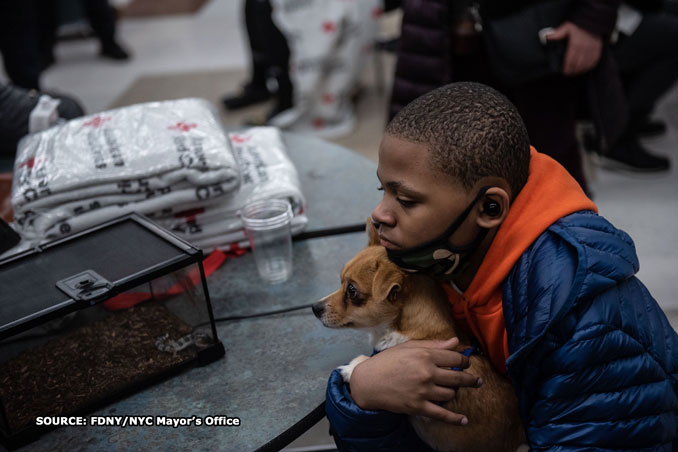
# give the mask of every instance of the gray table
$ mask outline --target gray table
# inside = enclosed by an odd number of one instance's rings
[[[226,358],[203,367],[191,369],[101,409],[90,415],[211,416],[223,415],[240,418],[240,427],[78,427],[63,427],[48,433],[37,441],[23,448],[28,451],[81,450],[214,450],[235,451],[274,450],[287,443],[321,416],[327,379],[332,369],[359,354],[371,352],[366,334],[352,330],[331,330],[326,328],[307,310],[259,318],[218,323],[218,333],[226,349]],[[365,233],[351,233],[294,242],[294,276],[282,285],[264,285],[258,278],[251,253],[227,262],[208,279],[215,318],[276,310],[311,303],[338,289],[341,266],[366,245]],[[375,164],[336,145],[294,135],[284,135],[290,155],[297,166],[308,203],[309,231],[363,222],[381,197],[376,189]]]
[[[299,173],[302,190],[307,199],[307,212],[309,219],[307,230],[314,230],[350,224],[365,224],[366,220],[383,195],[377,189],[379,182],[376,176],[376,165],[371,161],[340,146],[317,139],[293,134],[284,134],[284,138],[290,157],[295,164]]]

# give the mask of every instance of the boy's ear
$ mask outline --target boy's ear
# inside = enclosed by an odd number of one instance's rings
[[[366,223],[366,229],[368,237],[368,246],[376,246],[380,245],[380,241],[377,229],[372,220],[369,216]]]
[[[479,210],[477,222],[479,226],[487,229],[491,229],[497,227],[502,224],[508,214],[510,207],[510,196],[506,191],[500,187],[491,187],[485,194],[482,201],[476,206]]]
[[[401,271],[394,266],[380,265],[375,274],[372,285],[372,294],[375,299],[379,301],[387,299],[392,302],[396,301],[398,293],[402,287],[403,275]]]

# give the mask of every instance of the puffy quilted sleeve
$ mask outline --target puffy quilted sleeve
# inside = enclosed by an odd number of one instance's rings
[[[406,415],[397,414],[385,411],[376,411],[364,410],[357,406],[351,397],[347,386],[343,381],[339,371],[334,369],[329,379],[326,394],[326,413],[332,428],[333,435],[339,451],[356,452],[396,452],[431,451],[428,447],[420,440],[410,425]]]
[[[511,355],[507,361],[507,367],[519,399],[521,415],[532,451],[670,451],[678,436],[678,337],[654,299],[636,277],[615,275],[624,266],[603,255],[607,242],[595,231],[585,237],[588,243],[578,242],[565,235],[547,234],[536,242],[519,260],[504,286],[504,311]]]

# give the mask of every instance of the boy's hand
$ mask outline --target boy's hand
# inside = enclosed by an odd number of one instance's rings
[[[451,400],[455,395],[455,388],[464,387],[479,387],[483,380],[466,372],[449,370],[456,367],[466,369],[469,365],[469,358],[453,350],[458,346],[458,338],[453,338],[446,341],[409,341],[381,352],[355,367],[350,382],[351,394],[357,405],[364,409],[384,410],[411,415],[421,415],[458,425],[464,425],[469,422],[463,414],[454,413],[435,403]]]
[[[601,57],[602,49],[602,39],[600,36],[583,29],[571,22],[565,22],[558,27],[546,36],[546,39],[550,41],[568,38],[568,42],[563,64],[563,74],[567,76],[573,76],[587,72],[595,67]]]

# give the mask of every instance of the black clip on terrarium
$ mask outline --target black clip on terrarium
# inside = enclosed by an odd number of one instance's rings
[[[205,365],[224,356],[224,348],[217,336],[200,250],[136,214],[132,214],[75,235],[0,261],[0,428],[4,444],[10,447],[34,439],[36,416],[61,416],[85,412],[194,364]]]

